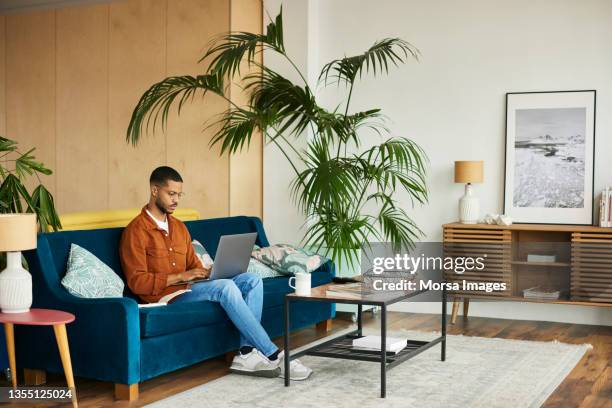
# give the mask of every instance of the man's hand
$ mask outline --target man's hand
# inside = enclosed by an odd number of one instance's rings
[[[208,278],[210,275],[211,269],[199,268],[195,268],[190,270],[189,270],[182,273],[179,275],[182,275],[182,280],[185,281],[190,281],[195,279]]]
[[[195,268],[190,270],[183,272],[175,274],[171,274],[167,276],[167,286],[170,285],[181,282],[188,282],[197,279],[207,278],[210,276],[211,268],[206,269],[204,268]]]

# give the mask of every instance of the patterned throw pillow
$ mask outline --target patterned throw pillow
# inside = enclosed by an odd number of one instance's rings
[[[328,259],[315,253],[302,248],[297,248],[287,244],[277,244],[272,246],[255,249],[252,253],[252,257],[279,272],[285,275],[292,275],[296,273],[310,273],[317,269],[322,265],[328,261]]]
[[[64,287],[73,295],[84,298],[94,298],[123,297],[124,283],[120,277],[110,268],[89,251],[75,244],[71,244],[71,248],[67,265],[67,272],[61,282]]]
[[[247,272],[251,272],[256,274],[262,278],[270,278],[284,275],[267,266],[261,262],[251,257],[247,271]],[[192,243],[195,252],[205,268],[209,268],[213,265],[213,261],[209,254],[206,250],[204,246],[197,240],[193,240]],[[256,244],[254,248],[260,248]]]
[[[196,255],[198,257],[202,264],[204,268],[209,268],[213,265],[213,261],[209,254],[206,250],[204,246],[198,241],[193,239],[192,244],[193,248]]]

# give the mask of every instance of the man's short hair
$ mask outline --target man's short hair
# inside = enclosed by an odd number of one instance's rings
[[[183,180],[178,172],[174,169],[170,167],[166,166],[160,166],[154,170],[151,174],[150,179],[150,184],[161,185],[167,185],[168,179],[176,182],[183,182]]]

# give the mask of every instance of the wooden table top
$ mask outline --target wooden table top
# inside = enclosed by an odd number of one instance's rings
[[[355,304],[378,305],[389,304],[397,302],[407,298],[412,297],[424,292],[423,290],[415,291],[378,291],[372,294],[346,293],[348,294],[328,293],[329,289],[334,286],[342,286],[342,284],[334,283],[330,283],[321,286],[313,287],[310,294],[305,296],[294,293],[286,294],[292,300],[315,300],[333,303],[346,303]]]

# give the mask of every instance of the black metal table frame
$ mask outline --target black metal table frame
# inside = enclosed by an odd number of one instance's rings
[[[417,295],[426,291],[418,291],[385,301],[333,298],[333,299],[301,297],[285,295],[284,320],[285,324],[284,339],[284,350],[285,355],[284,364],[284,379],[286,388],[290,383],[290,361],[301,356],[306,355],[364,361],[377,362],[381,363],[381,398],[386,398],[386,372],[401,363],[417,355],[441,342],[441,361],[445,361],[446,355],[446,320],[447,298],[446,288],[442,289],[441,335],[430,341],[423,341],[409,340],[406,348],[397,354],[390,352],[382,352],[386,350],[387,326],[387,306]],[[290,301],[309,301],[318,302],[354,304],[358,305],[357,329],[348,333],[333,337],[323,342],[302,350],[291,355],[289,345],[290,307]],[[347,341],[362,336],[362,305],[372,305],[381,307],[381,351],[370,351],[353,349],[345,345],[339,346],[343,341]],[[337,347],[339,350],[328,350],[331,348]]]

